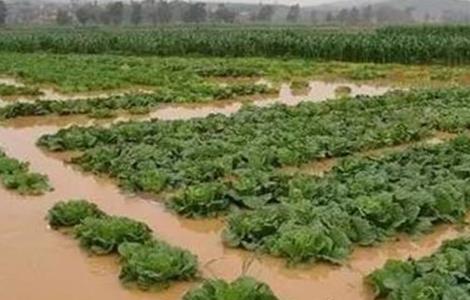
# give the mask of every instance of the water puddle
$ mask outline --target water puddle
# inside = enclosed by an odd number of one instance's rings
[[[351,96],[365,95],[374,96],[382,95],[395,88],[389,87],[353,84],[347,83],[331,83],[319,81],[312,81],[310,84],[310,89],[307,95],[294,95],[288,84],[282,84],[278,97],[268,99],[263,96],[251,96],[236,100],[231,100],[215,101],[206,103],[164,104],[147,114],[139,115],[131,115],[125,111],[120,111],[116,112],[117,117],[113,119],[92,119],[85,115],[61,116],[55,116],[19,117],[5,122],[4,126],[17,128],[33,126],[44,126],[51,125],[64,126],[73,124],[82,125],[106,124],[132,120],[141,121],[145,121],[153,119],[168,120],[184,120],[194,118],[203,118],[213,114],[222,114],[228,116],[237,112],[246,104],[251,104],[260,107],[267,107],[278,103],[287,105],[294,106],[302,102],[319,102],[337,98],[337,88],[347,87],[350,91]]]
[[[91,257],[81,250],[72,238],[48,229],[44,218],[47,211],[56,201],[73,198],[85,198],[95,202],[108,213],[126,216],[143,221],[150,225],[159,236],[170,243],[190,250],[199,256],[203,275],[207,277],[215,276],[231,280],[242,274],[244,262],[252,261],[247,273],[269,284],[280,299],[311,300],[373,300],[372,290],[363,283],[363,276],[384,264],[388,258],[402,259],[427,255],[436,249],[443,240],[456,237],[460,232],[453,226],[440,226],[432,233],[416,241],[405,236],[373,248],[361,248],[355,251],[347,264],[343,266],[334,266],[327,264],[289,268],[280,260],[243,251],[224,248],[219,235],[224,223],[220,220],[203,220],[198,221],[181,219],[165,210],[161,203],[122,193],[115,184],[106,179],[83,173],[73,167],[62,162],[60,155],[45,153],[35,146],[35,141],[43,134],[56,132],[59,128],[54,126],[36,126],[19,128],[0,128],[0,144],[10,156],[31,162],[31,169],[48,175],[55,190],[38,198],[22,197],[0,188],[0,265],[2,269],[0,276],[0,299],[13,299],[18,300],[41,299],[54,300],[113,299],[144,300],[150,299],[171,300],[181,299],[181,295],[194,284],[190,283],[177,284],[168,290],[157,294],[125,289],[120,284],[118,278],[118,265],[115,257]]]
[[[121,96],[127,94],[135,94],[152,93],[153,91],[147,88],[141,87],[136,87],[128,89],[119,89],[107,91],[88,92],[68,94],[69,93],[62,93],[51,87],[39,87],[39,89],[42,94],[37,96],[0,96],[0,107],[10,104],[14,102],[32,102],[38,100],[56,100],[69,101],[93,98],[106,98],[114,96]],[[22,82],[13,78],[0,78],[0,84],[5,84],[20,87],[26,86]]]
[[[310,84],[310,90],[307,95],[295,95],[288,84],[282,84],[280,90],[278,97],[271,99],[259,99],[252,101],[221,101],[217,103],[203,104],[194,104],[170,105],[158,109],[150,113],[148,118],[153,119],[170,120],[199,118],[203,118],[213,114],[217,114],[230,115],[238,111],[246,104],[252,104],[259,107],[264,107],[271,106],[275,104],[283,104],[291,106],[295,106],[301,102],[319,102],[337,98],[336,91],[338,87],[347,86],[351,91],[350,96],[366,95],[373,96],[382,95],[391,90],[391,87],[379,87],[368,85],[345,84],[335,83],[329,83],[318,81],[312,81]]]

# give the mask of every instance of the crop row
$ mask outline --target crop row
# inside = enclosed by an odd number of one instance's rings
[[[36,173],[30,172],[28,164],[9,157],[2,151],[0,149],[0,179],[3,185],[8,189],[13,190],[23,195],[39,195],[51,189],[47,176]]]
[[[197,274],[198,266],[197,258],[187,251],[173,247],[153,237],[151,229],[145,224],[124,217],[108,216],[94,204],[81,200],[74,200],[67,202],[59,202],[50,209],[48,213],[49,224],[55,229],[73,227],[73,231],[81,246],[95,254],[102,254],[119,253],[122,265],[120,279],[126,283],[137,283],[140,288],[163,287],[174,281],[194,279]]]
[[[49,210],[47,218],[51,227],[55,229],[73,228],[74,235],[80,241],[80,245],[92,253],[100,255],[115,253],[120,255],[122,266],[120,276],[121,281],[126,284],[135,284],[142,289],[155,288],[159,289],[168,287],[171,282],[196,279],[198,271],[198,265],[197,258],[189,252],[169,245],[153,237],[150,228],[145,224],[123,217],[108,216],[94,204],[83,200],[72,200],[67,202],[58,202]],[[222,280],[205,280],[201,286],[189,291],[183,296],[183,300],[210,300],[239,299],[254,299],[277,300],[268,286],[248,277],[242,277],[229,284]]]
[[[69,115],[88,114],[92,117],[110,113],[117,110],[125,110],[138,113],[143,112],[147,109],[153,108],[163,103],[210,102],[208,101],[230,99],[241,96],[272,93],[275,90],[263,84],[236,84],[224,86],[210,85],[192,85],[178,89],[163,89],[150,94],[131,94],[120,96],[113,96],[106,98],[97,98],[74,100],[40,100],[33,102],[18,102],[10,104],[0,108],[0,118],[8,119],[23,116],[40,116],[56,114],[57,115]]]
[[[4,84],[0,84],[0,96],[37,96],[42,94],[42,92],[37,88],[22,86],[16,86]]]
[[[469,293],[470,275],[470,238],[463,237],[445,242],[438,250],[430,256],[417,260],[411,259],[404,261],[389,260],[385,266],[369,275],[367,281],[375,287],[377,297],[381,299],[395,300],[404,299],[461,300],[466,300],[470,299]]]
[[[231,116],[213,115],[207,118],[181,121],[160,121],[119,123],[106,128],[98,127],[70,127],[52,135],[45,135],[38,141],[39,145],[53,151],[76,150],[86,150],[83,154],[72,161],[84,169],[116,178],[122,186],[133,191],[157,193],[168,188],[176,188],[203,182],[209,182],[234,176],[246,169],[267,171],[284,166],[295,166],[327,157],[340,157],[356,152],[415,141],[432,134],[434,130],[456,131],[467,128],[470,118],[470,89],[446,89],[390,93],[384,96],[337,100],[320,103],[303,103],[295,107],[279,105],[267,108],[248,107]]]
[[[399,28],[394,30],[346,32],[336,31],[319,31],[296,27],[262,28],[232,27],[233,28],[207,27],[173,27],[154,30],[75,30],[64,30],[44,29],[25,31],[5,31],[0,34],[0,47],[3,51],[24,52],[35,52],[44,51],[58,53],[118,53],[139,55],[186,56],[194,55],[215,56],[221,57],[228,56],[262,56],[273,57],[282,56],[358,62],[395,62],[406,63],[441,62],[453,64],[470,62],[469,44],[470,38],[465,34],[447,34],[453,29],[439,30],[423,30],[417,27],[416,34],[409,34],[416,29]],[[459,27],[454,32],[463,32]]]
[[[74,54],[30,53],[0,52],[0,74],[13,77],[29,84],[45,84],[64,93],[126,89],[131,89],[136,86],[149,88],[154,87],[178,90],[183,86],[194,85],[213,82],[215,77],[220,81],[226,80],[231,83],[234,79],[240,81],[253,80],[262,77],[275,83],[284,82],[292,82],[295,88],[295,80],[307,81],[312,78],[323,79],[370,80],[377,79],[391,81],[400,77],[400,82],[424,85],[431,83],[468,83],[467,75],[469,71],[468,65],[456,66],[429,65],[407,66],[392,64],[366,64],[330,62],[305,59],[280,59],[257,57],[230,58],[208,57],[157,57],[153,56],[143,57],[103,54],[96,55]]]
[[[343,160],[323,177],[299,174],[292,175],[246,172],[236,182],[205,184],[186,188],[169,202],[169,207],[181,214],[188,216],[205,216],[227,211],[230,203],[246,209],[229,215],[223,238],[229,246],[262,251],[286,258],[291,262],[297,263],[320,259],[341,263],[350,253],[354,245],[369,246],[402,232],[409,233],[418,233],[430,230],[434,224],[445,222],[453,223],[462,221],[470,205],[470,137],[461,136],[453,140],[436,146],[422,146],[377,158],[348,158]]]

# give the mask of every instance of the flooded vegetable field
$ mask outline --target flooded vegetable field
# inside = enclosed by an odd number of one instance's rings
[[[438,247],[442,241],[457,236],[460,231],[449,226],[442,226],[429,235],[415,240],[404,236],[376,247],[356,250],[345,266],[337,267],[326,264],[311,266],[287,267],[284,261],[242,251],[225,249],[220,239],[223,220],[190,220],[179,218],[167,211],[163,205],[157,201],[122,193],[111,180],[84,173],[65,163],[66,156],[46,154],[35,146],[35,142],[42,134],[58,131],[58,126],[33,126],[24,128],[0,128],[0,136],[4,149],[14,157],[29,162],[34,170],[40,170],[48,175],[54,187],[54,191],[40,197],[25,197],[0,189],[1,200],[1,227],[2,255],[0,263],[3,267],[0,282],[5,287],[1,291],[1,299],[29,299],[33,297],[41,299],[83,299],[99,296],[105,300],[123,296],[127,299],[178,299],[193,283],[179,284],[164,292],[152,293],[123,289],[116,277],[118,270],[117,257],[94,257],[79,249],[75,241],[51,230],[44,221],[44,216],[52,204],[62,199],[85,198],[98,204],[110,213],[127,216],[144,221],[157,231],[158,236],[173,244],[192,250],[201,259],[202,271],[205,276],[233,279],[245,272],[269,284],[280,298],[307,300],[315,293],[317,299],[373,299],[373,290],[363,285],[363,276],[383,264],[390,258],[403,259],[428,255]],[[245,264],[249,264],[246,270],[242,269]]]
[[[470,208],[470,99],[468,57],[453,42],[464,38],[466,30],[453,31],[455,40],[448,40],[456,54],[436,50],[431,38],[444,29],[380,29],[346,35],[336,32],[315,33],[293,29],[288,40],[279,39],[281,32],[259,28],[260,37],[247,29],[227,28],[220,31],[184,29],[140,31],[135,39],[125,31],[107,32],[83,30],[82,36],[67,30],[56,33],[62,43],[48,39],[49,32],[6,34],[0,28],[0,44],[13,49],[21,40],[24,50],[0,52],[0,299],[30,300],[136,299],[187,300],[348,300],[467,299],[470,274],[470,239],[467,224]],[[245,35],[270,45],[267,36],[286,42],[284,58],[254,44],[249,55],[235,54],[231,44],[244,48]],[[428,49],[417,53],[413,59],[371,50],[372,43],[408,48],[411,35]],[[143,46],[142,41],[161,43],[173,51],[170,56],[159,47],[139,51],[133,43]],[[187,37],[204,39],[211,51],[187,46]],[[313,49],[334,42],[342,50],[326,55]],[[81,53],[93,43],[99,50]],[[222,44],[222,31],[229,33]],[[235,57],[215,55],[227,52]],[[389,31],[397,38],[386,38]],[[297,46],[287,45],[297,39]]]

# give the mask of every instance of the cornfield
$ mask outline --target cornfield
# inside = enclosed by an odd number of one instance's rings
[[[82,29],[78,30],[62,29],[38,29],[18,31],[5,31],[0,34],[0,47],[3,51],[26,52],[46,51],[56,53],[114,53],[138,55],[181,56],[195,55],[225,57],[293,57],[356,62],[397,63],[430,63],[461,64],[470,62],[470,26],[390,27],[379,29],[375,31],[349,31],[315,30],[305,27],[269,28],[259,27],[255,28],[239,27],[202,27],[197,28],[181,27],[165,27],[157,29],[120,30],[98,29]]]

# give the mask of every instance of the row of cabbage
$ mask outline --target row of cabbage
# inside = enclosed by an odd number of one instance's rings
[[[78,240],[83,248],[95,255],[103,255],[116,253],[120,255],[121,272],[119,277],[124,284],[132,286],[136,285],[142,289],[160,289],[169,287],[173,282],[193,280],[198,279],[198,262],[197,257],[185,250],[170,245],[154,237],[150,228],[143,223],[125,217],[109,216],[95,204],[84,200],[72,200],[65,202],[58,202],[49,210],[47,218],[51,227],[66,233],[71,231]],[[277,300],[268,286],[249,277],[241,277],[231,283],[214,279],[204,281],[201,286],[189,291],[183,296],[183,300],[203,300],[254,299]]]
[[[147,113],[149,109],[154,108],[162,104],[167,103],[208,102],[216,100],[225,100],[243,96],[274,93],[276,90],[264,84],[245,84],[240,84],[223,85],[207,84],[186,85],[178,89],[172,88],[168,88],[160,89],[153,93],[131,94],[113,96],[106,98],[96,98],[73,100],[39,100],[32,102],[17,102],[4,106],[0,108],[0,118],[7,119],[24,116],[66,115],[76,115],[87,114],[93,117],[102,116],[107,116],[119,110],[127,111],[138,114],[143,113]]]
[[[122,187],[132,191],[154,193],[204,182],[211,182],[232,177],[239,177],[245,170],[268,171],[285,166],[296,166],[324,158],[345,156],[355,152],[416,141],[433,134],[435,130],[458,131],[466,128],[470,121],[470,89],[445,89],[389,93],[384,96],[337,100],[320,103],[303,103],[295,107],[279,105],[268,108],[249,107],[231,116],[213,115],[208,118],[176,121],[129,122],[116,124],[109,127],[70,127],[52,135],[45,135],[38,141],[39,145],[51,151],[80,150],[84,152],[72,161],[86,170],[116,178]]]
[[[240,213],[236,211],[228,216],[224,239],[229,246],[261,251],[285,258],[294,263],[322,260],[340,263],[346,259],[356,245],[365,246],[373,245],[399,233],[420,233],[429,231],[435,223],[455,223],[463,221],[470,204],[470,137],[460,136],[451,141],[432,146],[421,145],[378,158],[354,157],[344,159],[323,177],[299,174],[290,175],[246,172],[236,181],[204,184],[188,187],[169,200],[168,206],[175,211],[188,217],[210,216],[230,211],[230,204],[243,209]]]
[[[384,33],[372,31],[330,31],[312,30],[306,27],[265,27],[253,28],[241,26],[236,27],[192,26],[190,27],[165,27],[153,30],[128,30],[84,29],[80,30],[48,29],[5,31],[0,34],[0,47],[3,51],[26,52],[34,52],[43,51],[59,53],[120,53],[140,55],[189,56],[187,55],[223,56],[283,56],[361,62],[381,62],[419,63],[436,61],[452,64],[469,62],[470,58],[469,48],[470,40],[468,34],[448,34],[448,32],[468,32],[460,28],[440,30],[423,30],[417,27],[416,34],[409,34],[414,28],[389,30]]]

